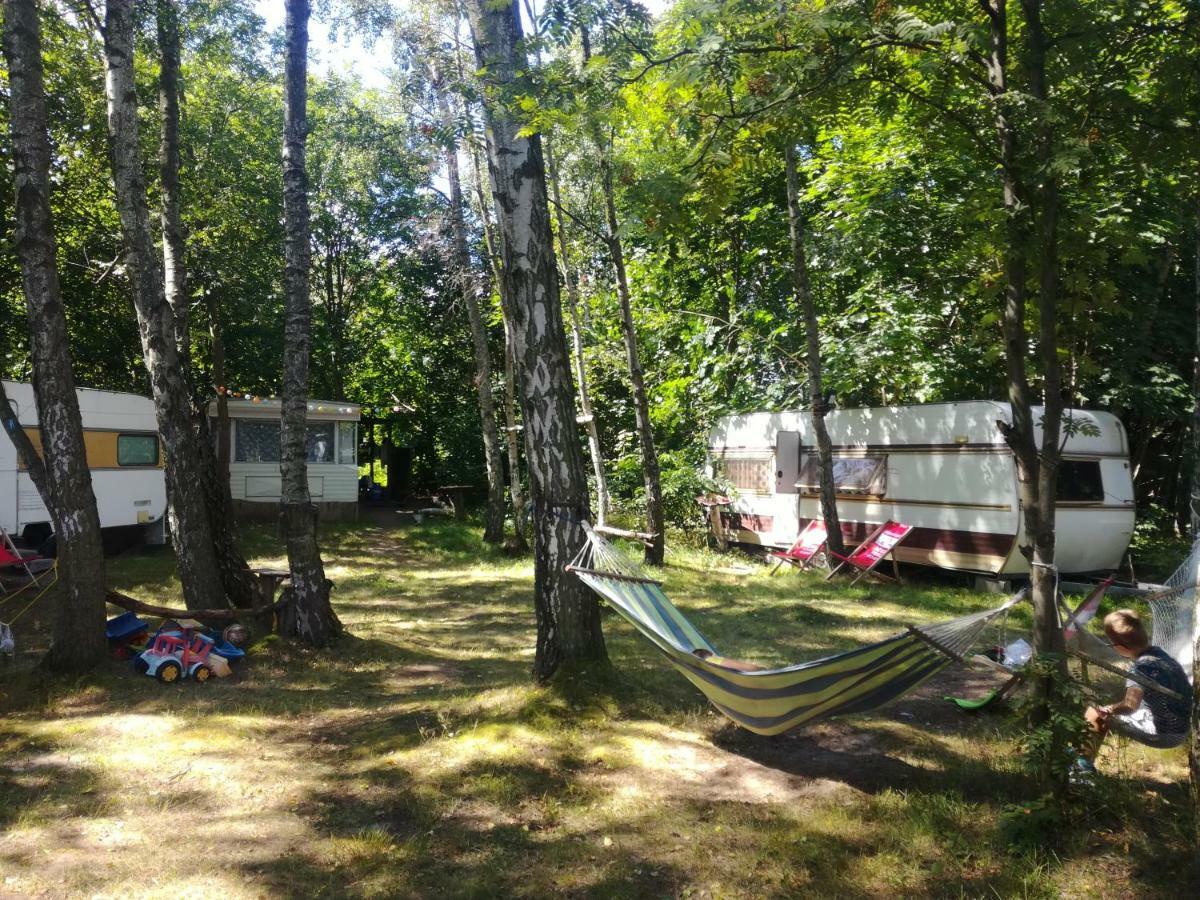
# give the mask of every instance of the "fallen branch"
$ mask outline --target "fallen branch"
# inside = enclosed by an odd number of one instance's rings
[[[176,609],[146,603],[111,589],[106,596],[107,602],[130,611],[164,618],[227,621],[232,621],[263,616],[277,611],[290,601],[290,595],[286,591],[284,597],[273,603],[251,608],[209,609],[194,610]]]
[[[652,543],[656,538],[658,534],[621,529],[605,525],[593,525],[593,530],[600,533],[616,537],[640,541],[644,543]]]

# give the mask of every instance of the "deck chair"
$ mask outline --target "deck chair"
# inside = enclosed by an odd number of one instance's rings
[[[38,583],[40,575],[54,568],[56,564],[55,560],[41,557],[30,551],[23,551],[18,548],[6,530],[0,528],[0,576],[19,575],[22,571],[29,578],[31,583]],[[9,593],[8,589],[0,578],[0,590],[5,596]]]
[[[785,563],[799,568],[803,570],[812,565],[827,543],[827,531],[823,519],[814,519],[802,530],[798,538],[791,548],[785,551],[775,551],[768,553],[769,557],[778,561],[769,574],[774,575]]]
[[[894,578],[876,571],[877,566],[890,555],[895,566],[894,549],[908,537],[914,526],[888,520],[876,529],[848,556],[842,556],[832,551],[829,552],[840,561],[830,572],[825,580],[829,580],[845,566],[857,569],[858,573],[851,582],[851,586],[868,575],[890,582],[899,582],[898,569]]]

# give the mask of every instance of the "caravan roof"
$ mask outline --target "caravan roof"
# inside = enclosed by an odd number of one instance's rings
[[[1004,446],[1004,440],[995,424],[999,420],[1011,422],[1011,404],[991,401],[968,401],[962,402],[834,410],[825,419],[832,443],[837,446],[863,447],[897,445],[960,446]],[[777,412],[758,412],[729,416],[720,420],[710,434],[709,446],[713,449],[758,448],[773,447],[779,430],[800,432],[802,441],[808,442],[811,434],[810,414],[806,409]],[[1125,455],[1128,451],[1124,429],[1118,419],[1110,413],[1090,410],[1070,410],[1063,414],[1077,425],[1075,433],[1068,441],[1064,452],[1076,454]],[[1040,441],[1042,407],[1034,407],[1035,439]]]

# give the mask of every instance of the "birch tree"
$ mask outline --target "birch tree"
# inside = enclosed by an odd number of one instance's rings
[[[518,4],[471,0],[467,7],[479,70],[484,83],[489,170],[503,256],[504,299],[512,324],[534,513],[535,603],[538,635],[534,666],[534,677],[546,681],[559,671],[607,661],[597,602],[582,584],[563,570],[587,540],[581,523],[590,517],[586,479],[576,421],[547,198],[544,163],[538,134],[525,134],[510,107],[527,74]]]
[[[219,608],[227,605],[203,491],[203,468],[192,428],[189,392],[179,353],[177,317],[166,297],[163,270],[152,238],[139,140],[138,107],[134,71],[134,26],[131,0],[109,0],[106,6],[104,36],[106,71],[107,119],[114,184],[124,244],[124,264],[133,294],[145,364],[149,374],[159,431],[163,443],[168,494],[178,525],[172,536],[187,608]]]
[[[50,150],[45,99],[39,13],[37,0],[4,0],[3,52],[8,71],[8,101],[16,191],[14,241],[20,264],[30,335],[30,350],[42,456],[40,460],[0,385],[0,414],[51,515],[57,540],[60,604],[47,663],[53,669],[83,671],[103,660],[107,650],[103,629],[105,617],[105,570],[99,520],[88,464],[56,259],[57,248],[50,202]]]
[[[310,9],[308,0],[286,0],[285,110],[282,160],[283,164],[285,237],[285,341],[283,367],[281,456],[282,520],[292,582],[292,601],[281,618],[280,631],[316,646],[325,646],[341,633],[341,624],[330,604],[330,590],[316,538],[316,510],[309,492],[307,469],[307,423],[308,383],[311,342],[311,305],[309,276],[311,260],[309,198],[305,156],[307,136],[307,58]]]

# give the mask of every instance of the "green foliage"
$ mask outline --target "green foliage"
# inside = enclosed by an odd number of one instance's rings
[[[1064,788],[1089,731],[1083,716],[1083,698],[1077,686],[1066,674],[1063,657],[1059,654],[1043,653],[1031,659],[1023,671],[1032,688],[1017,706],[1016,715],[1020,724],[1020,741],[1026,767],[1059,801],[1065,796]]]

